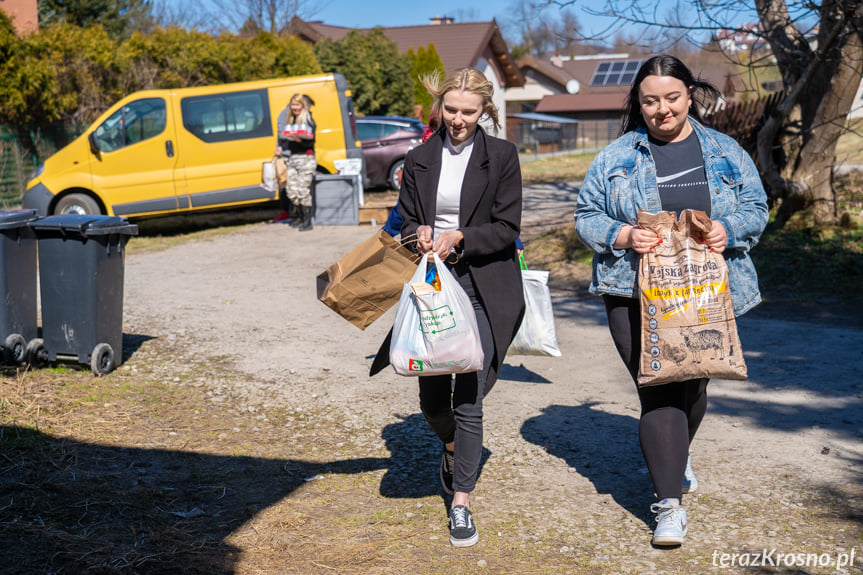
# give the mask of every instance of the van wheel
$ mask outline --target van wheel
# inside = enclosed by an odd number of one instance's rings
[[[400,189],[401,179],[402,172],[404,167],[404,159],[401,159],[396,162],[393,165],[390,169],[388,180],[388,184],[391,189],[397,191]]]
[[[54,210],[55,215],[65,214],[84,215],[100,215],[101,211],[97,202],[91,197],[85,194],[77,193],[72,193],[61,198],[57,203]]]

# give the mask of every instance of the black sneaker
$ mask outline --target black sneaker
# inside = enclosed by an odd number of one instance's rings
[[[450,495],[454,494],[453,483],[454,453],[444,448],[442,451],[442,456],[440,468],[440,478],[442,486],[445,492]]]
[[[453,546],[458,547],[467,547],[475,545],[479,539],[478,533],[472,518],[472,514],[466,506],[459,505],[452,508],[449,513],[450,517],[450,541]]]

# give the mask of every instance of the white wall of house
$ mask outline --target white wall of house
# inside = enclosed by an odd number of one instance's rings
[[[500,128],[496,130],[493,121],[487,117],[481,119],[480,124],[487,133],[498,137],[504,139],[506,138],[506,111],[505,90],[494,68],[487,59],[480,58],[474,67],[482,72],[493,85],[494,91],[492,99],[494,104],[498,109]]]

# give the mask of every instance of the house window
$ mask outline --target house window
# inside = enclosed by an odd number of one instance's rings
[[[638,70],[643,63],[643,60],[620,60],[616,61],[603,61],[598,64],[591,82],[591,86],[631,85],[634,80]]]

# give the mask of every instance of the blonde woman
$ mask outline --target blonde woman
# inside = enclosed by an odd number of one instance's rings
[[[288,107],[279,114],[277,121],[277,146],[274,154],[285,156],[287,167],[287,182],[285,187],[281,189],[279,195],[281,212],[273,222],[286,222],[290,221],[290,225],[304,231],[312,229],[312,204],[311,189],[317,166],[314,148],[316,127],[310,108],[315,104],[309,96],[297,93],[292,96]]]
[[[482,450],[483,434],[483,401],[495,384],[506,352],[519,326],[525,307],[515,245],[520,232],[522,193],[520,164],[514,144],[488,135],[478,124],[486,116],[498,127],[498,111],[492,101],[493,86],[481,72],[468,68],[455,71],[442,82],[438,76],[424,78],[424,83],[440,110],[443,126],[422,145],[407,152],[398,205],[402,218],[401,237],[417,236],[417,253],[437,252],[472,300],[485,359],[482,371],[463,374],[419,377],[420,409],[442,444],[440,475],[443,490],[452,497],[449,514],[450,543],[458,548],[475,545],[480,538],[471,512],[470,495],[476,484]],[[388,364],[391,333],[382,345],[371,367],[372,376]]]

